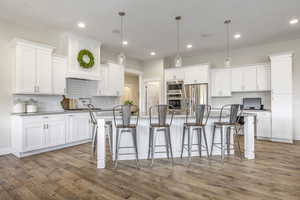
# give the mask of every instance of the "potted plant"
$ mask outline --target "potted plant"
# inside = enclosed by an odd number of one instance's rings
[[[124,100],[124,105],[134,105],[134,102],[131,100],[126,100],[125,102]],[[138,112],[137,108],[133,107],[132,106],[131,110],[132,108],[131,113],[134,114]]]

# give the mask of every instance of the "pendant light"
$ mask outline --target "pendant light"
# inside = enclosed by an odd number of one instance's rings
[[[232,20],[225,20],[224,23],[226,25],[227,37],[227,49],[226,58],[224,63],[226,67],[230,67],[231,65],[230,49],[230,32],[229,28],[231,21]]]
[[[181,16],[177,16],[176,18],[175,16],[175,19],[177,23],[177,54],[174,61],[175,67],[181,67],[182,65],[182,57],[180,55],[180,36],[179,27],[179,23],[181,19]]]
[[[118,56],[118,64],[123,65],[125,65],[126,61],[126,57],[124,53],[124,44],[125,46],[124,41],[124,22],[125,12],[120,12],[118,13],[121,19],[121,26],[120,30],[121,42],[121,47],[122,51]]]

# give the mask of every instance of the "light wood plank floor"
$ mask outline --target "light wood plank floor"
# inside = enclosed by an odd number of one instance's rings
[[[300,142],[294,145],[257,141],[257,160],[239,162],[238,158],[230,157],[223,163],[219,161],[217,157],[210,161],[204,159],[195,158],[189,166],[184,161],[177,159],[173,168],[167,160],[158,160],[153,168],[149,168],[149,161],[143,161],[141,170],[135,170],[135,161],[120,162],[119,169],[108,169],[102,170],[96,169],[95,161],[90,157],[90,145],[87,144],[25,158],[20,160],[11,155],[0,157],[0,200],[23,199],[29,200],[48,199],[88,200],[97,199],[105,200],[132,199],[153,199],[160,200],[165,199],[176,200],[181,199],[250,200],[300,200]]]

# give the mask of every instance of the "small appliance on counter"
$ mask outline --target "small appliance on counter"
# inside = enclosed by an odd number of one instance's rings
[[[243,98],[243,109],[246,110],[264,110],[264,106],[262,104],[262,99],[260,98]]]
[[[29,113],[33,113],[38,112],[38,104],[37,106],[38,102],[33,99],[31,99],[27,102],[26,107],[26,112]]]
[[[26,111],[26,102],[19,99],[16,99],[14,102],[13,108],[12,112],[15,113],[25,113]]]

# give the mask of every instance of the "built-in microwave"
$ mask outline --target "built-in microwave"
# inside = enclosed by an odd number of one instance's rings
[[[169,81],[171,82],[167,82],[167,101],[168,105],[170,105],[173,109],[178,111],[182,110],[183,106],[184,91],[184,82],[182,81]]]

